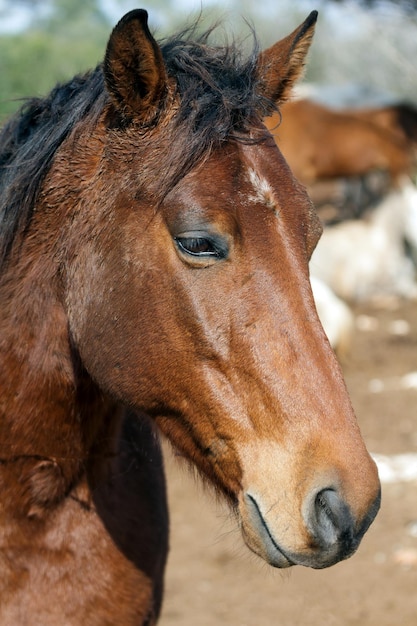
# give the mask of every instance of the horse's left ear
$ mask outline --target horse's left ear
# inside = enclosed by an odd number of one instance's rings
[[[107,89],[118,113],[123,118],[128,120],[137,119],[143,120],[152,118],[160,104],[166,90],[167,80],[164,62],[160,48],[150,32],[148,26],[148,15],[145,10],[139,9],[128,13],[121,19],[112,32],[108,43],[103,66],[104,77]]]
[[[293,85],[301,76],[304,68],[306,57],[312,41],[316,21],[318,15],[317,11],[313,11],[305,21],[292,33],[269,48],[260,53],[258,60],[258,71],[260,82],[260,91],[264,96],[277,103],[283,102],[290,96]]]

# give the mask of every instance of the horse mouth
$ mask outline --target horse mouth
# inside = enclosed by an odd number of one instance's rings
[[[251,495],[247,493],[246,499],[251,515],[253,526],[257,529],[268,557],[267,562],[274,567],[281,568],[288,568],[295,564],[292,560],[274,538],[261,512],[258,504],[255,498]],[[242,529],[246,542],[250,548],[261,556],[265,557],[263,549],[261,554],[251,542],[252,533],[247,533],[242,523]]]
[[[286,553],[282,547],[277,543],[272,534],[255,498],[248,493],[245,498],[250,519],[250,524],[245,523],[244,518],[241,518],[241,529],[245,542],[251,550],[268,562],[271,566],[282,569],[293,566],[295,563]]]

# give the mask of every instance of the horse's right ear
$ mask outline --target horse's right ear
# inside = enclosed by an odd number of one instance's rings
[[[304,70],[305,60],[312,41],[318,12],[313,10],[308,17],[295,31],[266,50],[260,53],[258,60],[258,75],[260,83],[260,92],[269,99],[279,104],[285,101],[290,96],[293,85],[301,76]]]
[[[166,91],[167,79],[163,57],[159,46],[151,34],[148,27],[148,15],[145,10],[139,9],[128,13],[121,19],[112,32],[107,47],[103,68],[106,86],[118,114],[125,120],[149,120],[154,116]]]

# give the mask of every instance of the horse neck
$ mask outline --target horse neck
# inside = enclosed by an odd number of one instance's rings
[[[0,315],[0,485],[4,477],[3,504],[28,515],[39,515],[64,497],[82,474],[91,448],[105,417],[112,408],[111,403],[102,396],[82,367],[70,341],[64,309],[60,302],[58,283],[52,267],[43,265],[39,255],[8,266],[14,270],[6,271],[0,286],[0,297],[2,304]]]

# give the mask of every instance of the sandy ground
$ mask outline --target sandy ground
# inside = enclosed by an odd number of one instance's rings
[[[315,571],[300,567],[281,572],[268,567],[248,551],[228,511],[183,468],[178,463],[167,450],[167,466],[172,530],[170,554],[166,579],[166,593],[160,626],[261,626],[278,625],[287,626],[417,626],[417,481],[384,484],[381,512],[365,537],[357,553],[350,559],[327,570]],[[347,383],[364,437],[371,452],[391,455],[406,452],[417,452],[417,389],[401,389],[401,377],[412,371],[417,371],[417,304],[392,303],[388,308],[364,308],[356,310],[361,328],[355,335],[350,356],[343,364]]]

